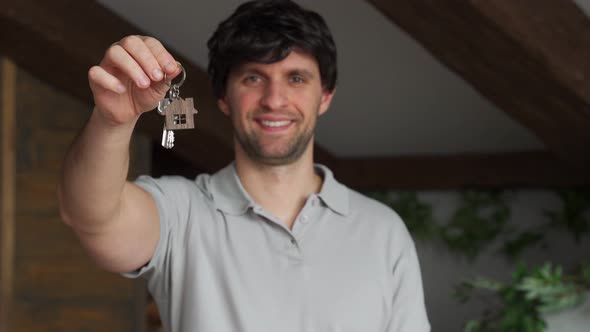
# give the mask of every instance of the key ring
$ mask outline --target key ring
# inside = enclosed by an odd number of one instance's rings
[[[179,96],[179,89],[180,87],[184,82],[186,78],[186,72],[184,68],[181,64],[180,62],[176,61],[177,65],[181,68],[182,72],[182,77],[180,81],[181,82],[175,83],[173,85],[172,81],[168,82],[167,85],[170,89],[169,90],[169,95],[171,100],[177,99]],[[164,81],[166,81],[166,73],[164,73]]]
[[[168,95],[169,97],[161,100],[158,104],[157,110],[159,114],[164,115],[166,107],[176,100],[181,100],[179,88],[184,82],[186,78],[186,71],[180,62],[176,61],[177,65],[182,69],[182,75],[181,79],[178,83],[166,82],[167,76],[164,71],[164,80],[165,84],[169,87]]]
[[[180,62],[176,61],[177,65],[181,68],[182,72],[182,76],[181,81],[175,84],[172,84],[172,81],[166,83],[167,85],[168,87],[173,88],[175,87],[177,89],[181,87],[184,82],[186,78],[186,72],[184,68]],[[165,72],[164,73],[164,81],[166,82],[167,76]]]

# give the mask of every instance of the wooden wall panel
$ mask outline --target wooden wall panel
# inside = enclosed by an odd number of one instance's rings
[[[131,280],[101,270],[95,266],[84,252],[73,232],[60,219],[56,191],[56,185],[60,174],[63,157],[71,143],[90,115],[91,106],[77,100],[47,85],[26,72],[17,68],[15,81],[16,121],[13,127],[16,138],[16,149],[13,160],[17,168],[12,177],[15,181],[13,213],[15,217],[12,279],[12,309],[6,332],[75,331],[144,332],[146,294],[144,282]],[[150,168],[149,144],[139,137],[133,141],[132,166],[131,176]]]
[[[45,260],[56,259],[78,259],[83,260],[87,259],[86,254],[80,250],[80,244],[78,239],[68,226],[62,223],[58,216],[54,214],[43,218],[33,215],[19,215],[18,225],[16,225],[16,231],[19,235],[18,242],[15,243],[15,250],[19,257]]]
[[[41,332],[72,331],[95,332],[128,331],[137,331],[135,322],[129,318],[134,314],[130,309],[131,304],[123,302],[119,303],[91,302],[53,301],[52,306],[49,306],[42,301],[31,301],[17,300],[14,304],[15,315],[13,319],[14,322],[11,331],[30,331]]]
[[[44,171],[42,170],[34,171],[18,170],[16,177],[16,212],[18,216],[28,216],[33,215],[45,217],[59,215],[56,197],[57,172]]]
[[[13,295],[13,283],[14,277],[13,273],[14,257],[15,201],[15,182],[14,178],[15,172],[15,129],[16,105],[15,94],[16,68],[14,64],[7,59],[0,57],[0,182],[0,331],[8,331],[7,323],[11,313],[11,307]]]
[[[90,303],[99,302],[111,302],[130,301],[135,287],[131,281],[115,274],[100,270],[91,263],[89,259],[76,257],[68,259],[62,258],[25,258],[21,256],[16,260],[15,273],[18,277],[14,282],[14,292],[21,298],[31,299],[72,300]]]

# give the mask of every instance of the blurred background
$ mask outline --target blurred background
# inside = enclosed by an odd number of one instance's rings
[[[305,0],[296,2],[323,15],[332,31],[338,48],[339,82],[332,108],[319,120],[316,135],[316,160],[331,167],[339,181],[389,204],[401,215],[415,238],[422,269],[427,309],[434,331],[462,331],[470,319],[486,321],[483,311],[500,311],[499,318],[531,303],[524,301],[507,306],[494,285],[484,287],[493,300],[461,302],[456,285],[479,276],[503,282],[504,287],[521,287],[521,280],[539,281],[538,292],[556,296],[536,299],[535,306],[547,300],[566,311],[541,315],[551,331],[583,331],[590,321],[589,303],[573,307],[589,290],[590,273],[583,268],[590,258],[590,44],[590,0],[486,1]],[[163,119],[153,112],[141,116],[133,141],[130,180],[141,174],[180,174],[189,177],[223,168],[233,157],[230,122],[217,110],[206,73],[207,57],[206,41],[219,23],[244,1],[113,1],[3,1],[0,10],[0,135],[1,139],[0,236],[0,331],[159,331],[158,314],[142,281],[133,281],[98,270],[83,253],[74,235],[60,222],[54,190],[64,153],[92,111],[92,99],[87,81],[87,70],[99,62],[108,46],[129,34],[153,35],[161,40],[187,69],[187,80],[180,90],[181,97],[195,97],[197,130],[178,132],[174,149],[168,152],[159,146]],[[538,311],[514,316],[523,322]],[[538,271],[547,261],[553,264],[543,272]],[[564,267],[561,276],[554,266]]]

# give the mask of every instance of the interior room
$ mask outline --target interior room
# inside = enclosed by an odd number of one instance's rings
[[[338,83],[330,109],[319,118],[315,132],[314,161],[330,168],[339,182],[390,207],[401,217],[414,240],[422,277],[425,304],[432,331],[508,331],[507,326],[515,331],[585,332],[590,324],[590,155],[590,0],[457,1],[295,0],[298,4],[321,14],[332,31],[338,51]],[[193,179],[200,174],[215,173],[234,159],[234,141],[231,121],[220,111],[207,75],[207,41],[219,22],[245,1],[114,1],[21,0],[4,2],[0,9],[0,214],[0,332],[74,331],[164,332],[157,307],[143,279],[130,279],[102,270],[90,260],[73,231],[61,221],[56,189],[66,152],[93,112],[93,96],[88,83],[88,70],[101,61],[108,47],[128,35],[150,35],[160,40],[187,72],[179,96],[195,100],[194,130],[176,130],[173,149],[161,147],[163,116],[154,111],[143,114],[136,125],[130,149],[129,181],[145,173],[154,177],[178,175]]]

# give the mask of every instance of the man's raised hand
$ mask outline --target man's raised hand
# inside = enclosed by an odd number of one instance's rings
[[[88,73],[89,84],[93,94],[96,108],[103,117],[112,125],[121,125],[137,119],[141,113],[154,109],[157,105],[158,101],[165,97],[168,87],[167,83],[181,72],[175,60],[159,41],[152,37],[134,35],[126,37],[110,46],[99,65],[91,67]],[[166,73],[166,83],[164,79],[164,73]]]

